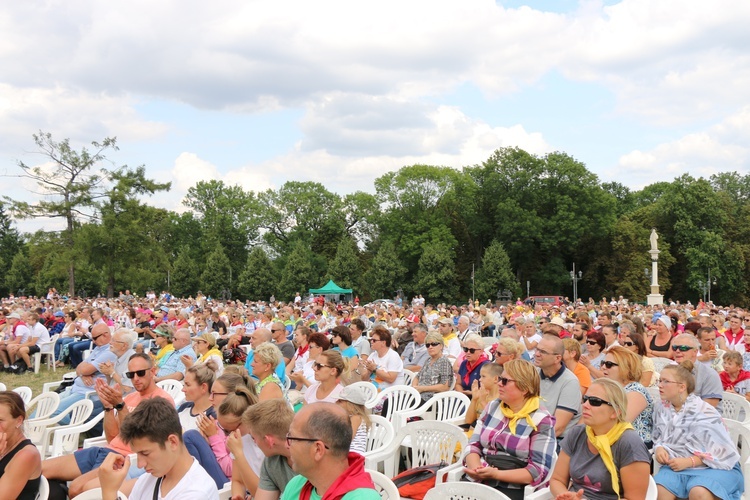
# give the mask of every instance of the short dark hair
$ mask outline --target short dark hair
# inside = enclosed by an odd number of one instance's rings
[[[323,441],[328,447],[332,455],[341,457],[348,454],[352,439],[352,435],[351,426],[348,415],[343,408],[339,407],[333,403],[316,403],[311,411],[313,412],[309,417],[302,428],[302,432],[308,436]]]
[[[385,327],[381,325],[377,325],[370,333],[370,337],[376,334],[379,336],[379,340],[385,341],[385,344],[390,347],[392,340],[392,335]]]
[[[153,368],[153,359],[148,354],[144,353],[135,353],[128,359],[128,363],[132,360],[138,358],[144,359],[149,364],[149,368]]]
[[[308,343],[312,343],[324,350],[327,350],[330,346],[330,342],[328,338],[324,334],[317,332],[310,334],[308,339]]]
[[[177,411],[174,406],[165,399],[160,397],[154,397],[149,399],[145,399],[140,402],[133,412],[126,416],[120,428],[119,435],[125,443],[130,444],[135,439],[146,438],[157,444],[163,449],[170,435],[175,434],[182,443],[182,429]]]
[[[359,318],[353,318],[350,323],[351,325],[355,325],[360,332],[364,332],[365,328],[365,325],[363,321]]]
[[[341,340],[346,346],[350,346],[352,344],[352,340],[350,331],[348,327],[341,325],[332,328],[332,332],[333,336],[338,335]]]

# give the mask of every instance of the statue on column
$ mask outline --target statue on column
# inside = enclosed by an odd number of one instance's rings
[[[654,251],[658,251],[657,245],[657,241],[659,237],[654,227],[652,230],[650,237],[651,250]]]

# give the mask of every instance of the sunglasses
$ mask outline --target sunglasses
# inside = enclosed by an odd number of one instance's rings
[[[474,354],[475,353],[478,351],[482,351],[484,349],[475,348],[471,348],[463,347],[463,352],[468,353]]]
[[[509,355],[508,353],[504,353],[497,351],[495,353],[495,357],[498,358],[504,356]]]
[[[634,342],[625,341],[621,344],[624,346],[628,347],[636,345],[634,343]]]
[[[590,345],[596,345],[599,343],[596,341],[587,340],[587,344]]]
[[[510,382],[516,382],[515,380],[507,378],[508,377],[499,377],[498,380],[499,384],[504,387]]]
[[[610,369],[615,366],[619,366],[616,362],[608,361],[603,361],[600,364],[608,369]]]
[[[323,364],[316,362],[314,362],[312,366],[313,366],[313,369],[318,370],[321,368],[329,368],[332,366],[324,364]]]
[[[126,377],[130,379],[133,379],[136,375],[140,378],[145,376],[145,374],[150,370],[144,369],[143,370],[139,370],[130,372],[130,371],[125,373]]]
[[[677,351],[685,352],[694,349],[694,347],[685,345],[673,345],[672,344],[671,349],[676,352]]]
[[[588,402],[592,407],[599,407],[604,404],[609,405],[607,406],[611,406],[613,405],[609,402],[600,398],[592,396],[585,395],[582,399],[583,404]]]
[[[436,347],[442,345],[441,343],[425,343],[424,345],[427,347]]]
[[[372,343],[381,341],[381,339],[376,339],[372,338],[368,340],[370,341],[368,342]]]

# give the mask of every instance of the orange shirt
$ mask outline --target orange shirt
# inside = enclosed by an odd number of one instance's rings
[[[168,393],[159,387],[156,387],[154,391],[149,396],[143,397],[139,392],[135,391],[124,397],[123,401],[130,412],[133,412],[141,400],[156,397],[161,397],[167,400],[174,406],[174,400]],[[118,436],[114,437],[108,445],[109,448],[125,456],[127,456],[132,453],[131,448]]]
[[[592,382],[590,372],[582,363],[578,363],[573,371],[578,379],[583,393],[589,388]]]

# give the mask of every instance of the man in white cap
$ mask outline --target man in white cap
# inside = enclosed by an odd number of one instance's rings
[[[12,371],[10,365],[9,346],[21,345],[27,341],[31,334],[29,329],[18,312],[14,312],[5,317],[10,328],[5,340],[0,340],[0,359],[2,360],[5,371]]]

